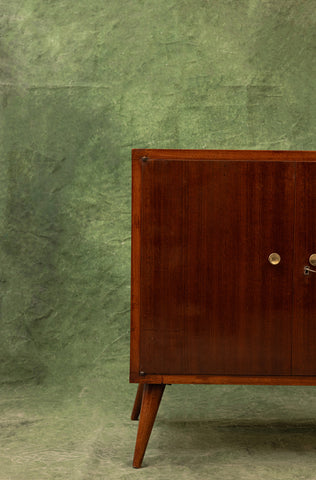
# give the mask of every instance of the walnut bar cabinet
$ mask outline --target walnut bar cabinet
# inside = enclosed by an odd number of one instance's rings
[[[133,467],[140,468],[163,392],[166,384],[233,384],[316,385],[316,152],[300,151],[174,150],[136,149],[132,151],[132,256],[130,381],[139,384],[132,416],[135,421],[140,414]]]

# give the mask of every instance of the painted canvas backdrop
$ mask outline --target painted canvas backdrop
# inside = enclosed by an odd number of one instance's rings
[[[315,149],[315,1],[286,1],[170,0],[70,1],[66,2],[1,0],[1,57],[0,282],[1,305],[0,382],[62,382],[77,375],[104,374],[109,363],[119,357],[128,365],[130,272],[130,195],[131,189],[130,152],[132,147],[272,149]]]
[[[128,420],[136,386],[128,383],[129,353],[131,147],[259,149],[315,149],[315,0],[59,0],[0,0],[0,459],[0,479],[125,479],[136,473],[131,467],[137,424]],[[315,478],[315,388],[180,385],[167,388],[145,458],[143,478],[282,479]]]

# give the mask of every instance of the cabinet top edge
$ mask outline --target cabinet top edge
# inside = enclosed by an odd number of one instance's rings
[[[268,160],[294,162],[307,161],[316,162],[316,151],[312,151],[304,150],[300,151],[296,150],[244,150],[194,149],[140,149],[132,149],[132,158],[136,160],[145,157],[149,159],[153,159],[158,160],[162,159],[167,160],[223,160],[241,160],[245,161],[260,160]]]

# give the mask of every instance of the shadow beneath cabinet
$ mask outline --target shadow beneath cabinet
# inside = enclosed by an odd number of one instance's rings
[[[231,455],[244,452],[250,454],[262,456],[268,454],[270,459],[274,452],[279,455],[282,452],[310,453],[315,457],[316,447],[316,420],[310,419],[299,421],[292,421],[264,420],[252,419],[239,420],[231,419],[207,421],[203,420],[196,420],[174,421],[161,418],[156,422],[157,427],[161,426],[159,434],[164,444],[164,449],[176,451],[191,450],[214,453],[221,451]]]

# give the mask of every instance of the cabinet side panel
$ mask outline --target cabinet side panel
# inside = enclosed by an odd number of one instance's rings
[[[141,237],[141,164],[142,162],[140,154],[137,150],[134,150],[132,157],[132,230],[131,253],[131,315],[130,360],[130,376],[131,382],[137,376],[139,375],[139,349],[140,327],[140,259]]]

